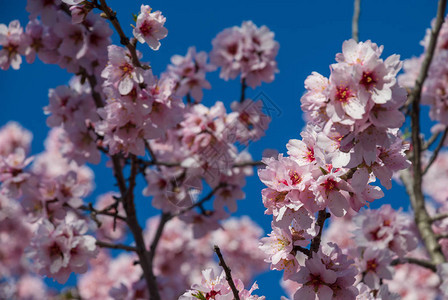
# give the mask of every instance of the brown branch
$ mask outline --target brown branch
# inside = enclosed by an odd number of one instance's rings
[[[219,247],[216,244],[214,247],[214,251],[215,251],[219,259],[219,264],[224,270],[226,275],[226,279],[232,291],[234,296],[234,300],[240,300],[239,296],[239,292],[236,287],[232,278],[231,274],[231,270],[226,264],[223,257]]]
[[[129,38],[125,34],[116,16],[116,12],[115,12],[107,5],[106,0],[100,0],[100,6],[96,2],[96,7],[103,11],[106,17],[112,24],[120,38],[120,43],[128,49],[131,55],[132,61],[134,66],[144,69],[149,69],[149,66],[141,64],[138,57],[135,45],[135,43],[130,42]]]
[[[436,237],[437,240],[444,239],[448,239],[448,233],[444,233],[446,234],[437,234]]]
[[[428,150],[435,142],[438,138],[440,136],[440,132],[435,132],[426,142],[422,147],[422,151]]]
[[[232,166],[235,168],[241,167],[254,166],[265,166],[265,163],[261,161],[247,161],[249,162],[244,162],[236,163]]]
[[[305,254],[306,255],[310,258],[312,256],[312,252],[308,249],[300,246],[293,246],[293,253],[294,251],[293,255],[295,256],[295,253],[300,252]]]
[[[87,206],[83,205],[79,207],[76,208],[79,209],[90,212],[95,215],[101,215],[113,217],[119,219],[123,221],[126,221],[126,219],[124,216],[118,215],[118,211],[116,212],[111,212],[107,210],[96,210],[89,202],[89,205]]]
[[[244,102],[245,98],[245,91],[247,87],[245,78],[244,77],[241,81],[241,90],[240,103]]]
[[[323,229],[326,219],[330,217],[331,215],[325,211],[327,210],[325,209],[318,211],[318,217],[315,225],[319,226],[319,231],[317,235],[312,239],[310,249],[311,252],[318,252],[320,246]]]
[[[404,258],[400,258],[394,259],[391,263],[391,265],[394,266],[402,264],[408,264],[406,263],[418,265],[425,268],[432,270],[434,272],[438,271],[437,270],[436,265],[430,261],[420,259],[416,258],[408,257],[402,257]]]
[[[429,169],[436,159],[443,145],[448,133],[448,128],[447,126],[443,133],[442,137],[438,145],[434,151],[433,154],[430,159],[422,174],[423,175],[425,175]]]
[[[227,185],[226,183],[221,183],[217,186],[211,191],[203,198],[197,202],[192,205],[181,210],[178,213],[170,215],[169,218],[169,219],[173,219],[172,218],[183,214],[193,209],[193,208],[202,206],[206,201],[210,200],[217,191]]]
[[[122,244],[118,244],[110,243],[103,241],[97,240],[96,243],[96,245],[103,248],[118,249],[124,250],[126,251],[137,252],[138,249],[135,247]]]
[[[407,170],[401,173],[403,181],[410,198],[416,224],[432,262],[438,264],[445,262],[445,258],[442,252],[431,226],[431,219],[425,207],[425,202],[422,190],[422,179],[421,158],[422,146],[420,138],[420,102],[422,87],[427,75],[435,50],[438,35],[443,21],[445,8],[447,0],[439,0],[437,15],[435,26],[431,31],[430,40],[426,55],[423,61],[421,69],[413,90],[409,96],[410,104],[412,108],[411,116],[412,136],[412,141],[413,149],[412,156],[413,170],[412,174]]]
[[[431,222],[434,222],[442,220],[446,218],[448,218],[448,213],[439,213],[441,214],[437,214],[431,217]]]
[[[169,220],[171,219],[171,215],[168,213],[162,213],[161,215],[159,224],[152,242],[150,246],[150,253],[149,258],[150,256],[150,261],[152,262],[155,256],[157,246],[162,235],[164,227]]]
[[[355,0],[354,3],[354,11],[352,21],[352,38],[357,42],[359,42],[359,24],[360,8],[360,4],[361,0]]]
[[[127,188],[121,164],[121,158],[118,154],[111,157],[113,165],[114,175],[116,177],[118,186],[122,195],[123,205],[126,212],[126,222],[132,233],[135,241],[137,250],[136,252],[139,258],[139,260],[151,299],[160,300],[160,297],[155,276],[153,272],[152,265],[148,252],[146,248],[142,229],[139,224],[137,219],[134,200],[134,194],[133,190],[135,186],[135,181],[138,170],[138,164],[134,155],[131,155],[131,174],[129,178],[129,188]]]

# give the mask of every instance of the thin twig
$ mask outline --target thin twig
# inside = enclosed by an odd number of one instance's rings
[[[135,44],[130,42],[129,38],[125,34],[116,16],[116,13],[107,5],[106,0],[99,0],[101,4],[96,7],[103,11],[107,18],[112,24],[118,34],[120,38],[120,43],[126,47],[129,51],[131,55],[133,65],[140,68],[145,69],[149,69],[149,66],[141,64],[138,57],[136,49]]]
[[[134,252],[137,252],[138,249],[135,247],[122,244],[116,244],[98,240],[96,241],[96,245],[103,248],[118,249]]]
[[[256,166],[265,166],[265,163],[261,161],[247,161],[249,162],[244,162],[236,163],[232,166],[235,168],[241,167]]]
[[[352,21],[352,38],[357,42],[359,42],[359,24],[360,8],[360,4],[361,0],[355,0],[354,3],[354,11]]]
[[[231,274],[231,270],[227,265],[225,262],[219,247],[216,244],[214,247],[214,251],[215,251],[217,255],[219,260],[219,264],[224,270],[226,275],[226,279],[232,291],[234,296],[234,300],[240,300],[239,296],[239,292],[236,287],[232,278]]]
[[[196,207],[198,207],[202,205],[207,201],[211,199],[216,192],[227,185],[226,183],[221,183],[217,186],[211,191],[203,198],[197,202],[192,205],[181,210],[178,213],[170,215],[169,218],[169,219],[173,219],[172,218],[183,214],[191,210]]]
[[[127,220],[126,219],[124,216],[118,215],[118,212],[110,212],[106,210],[97,210],[90,206],[87,206],[83,205],[79,207],[76,208],[79,209],[90,212],[96,215],[101,215],[113,217],[119,219],[123,221]]]
[[[245,91],[247,87],[246,83],[246,79],[244,77],[241,81],[241,90],[240,103],[244,102],[245,98]]]
[[[436,141],[440,135],[440,132],[435,132],[426,142],[422,147],[422,151],[428,150]]]
[[[422,174],[423,175],[425,175],[431,166],[437,158],[438,155],[443,145],[448,133],[448,128],[447,126],[443,133],[442,137],[438,145],[434,151],[433,154],[430,159]]]
[[[410,263],[411,264],[415,264],[420,266],[431,270],[434,272],[438,271],[437,270],[436,265],[430,261],[416,258],[408,257],[402,257],[404,258],[400,258],[394,259],[391,263],[391,265],[394,266],[402,264]]]
[[[155,256],[156,250],[164,229],[164,227],[169,220],[171,219],[170,214],[166,213],[162,213],[161,215],[159,224],[152,242],[150,246],[150,253],[149,258],[150,256],[150,261],[152,262]]]

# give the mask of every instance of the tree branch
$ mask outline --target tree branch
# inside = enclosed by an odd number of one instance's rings
[[[192,205],[181,210],[178,213],[170,215],[169,218],[169,219],[173,219],[172,218],[183,214],[191,210],[196,207],[202,206],[206,201],[210,200],[217,191],[221,188],[226,186],[228,184],[224,183],[221,183],[217,186],[211,191],[203,198],[197,202]]]
[[[144,69],[149,69],[149,66],[141,64],[138,57],[136,49],[135,44],[130,42],[129,38],[125,34],[116,16],[116,12],[115,12],[107,5],[106,0],[99,0],[101,4],[99,6],[97,3],[96,7],[103,11],[106,17],[112,24],[120,38],[120,43],[126,47],[129,50],[134,66]]]
[[[431,32],[430,40],[426,55],[422,64],[421,69],[413,90],[409,96],[409,101],[412,108],[411,115],[412,137],[413,152],[412,153],[413,170],[412,174],[407,170],[401,173],[403,181],[410,198],[416,224],[432,262],[436,265],[445,262],[445,258],[442,252],[431,226],[431,219],[425,207],[425,202],[422,190],[422,179],[421,158],[422,146],[420,138],[420,102],[422,87],[425,80],[434,54],[438,36],[443,21],[445,8],[447,0],[439,0],[437,15],[435,26]]]
[[[325,222],[327,218],[330,218],[330,214],[326,212],[326,208],[318,212],[318,217],[315,225],[319,226],[319,231],[317,235],[312,239],[310,248],[311,252],[318,252],[320,246],[323,229]]]
[[[293,246],[293,253],[294,251],[293,255],[296,255],[294,254],[298,252],[297,251],[301,252],[308,256],[310,258],[312,256],[312,252],[308,249],[300,246]]]
[[[152,242],[150,246],[150,253],[149,258],[150,256],[150,261],[152,262],[155,256],[157,246],[162,235],[164,227],[169,220],[171,219],[171,215],[168,213],[162,213],[161,215],[159,224]]]
[[[227,266],[221,253],[220,249],[216,244],[214,247],[214,251],[215,251],[219,259],[219,264],[224,270],[226,275],[226,279],[228,283],[232,290],[234,296],[234,300],[240,300],[239,296],[239,292],[236,287],[232,278],[231,273],[231,269]]]
[[[354,11],[352,21],[352,38],[357,42],[359,42],[359,24],[360,8],[360,4],[361,0],[355,0],[354,3]]]
[[[415,264],[425,268],[429,269],[434,272],[438,271],[437,270],[436,265],[430,261],[420,259],[416,258],[408,257],[403,257],[405,258],[400,258],[394,259],[391,263],[392,266],[409,263],[411,264]]]
[[[448,133],[448,128],[447,126],[438,145],[434,151],[433,154],[430,159],[422,174],[423,175],[425,175],[429,169],[436,159],[443,145]]]
[[[241,81],[241,90],[240,103],[244,102],[245,98],[245,91],[247,87],[245,78],[244,77]]]
[[[441,214],[437,214],[431,217],[431,222],[434,222],[442,220],[446,218],[448,218],[448,213],[439,213]]]
[[[118,249],[124,250],[126,251],[137,252],[138,249],[135,247],[122,244],[118,244],[110,243],[103,241],[97,240],[96,243],[96,245],[103,248]]]

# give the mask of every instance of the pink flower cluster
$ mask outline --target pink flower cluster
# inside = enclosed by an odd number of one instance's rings
[[[86,271],[88,260],[96,255],[95,238],[85,235],[88,229],[85,221],[74,214],[73,209],[83,204],[83,198],[89,194],[93,187],[93,175],[90,169],[78,166],[75,162],[70,162],[61,156],[58,135],[61,129],[53,129],[46,143],[46,151],[34,157],[27,157],[31,140],[31,134],[14,123],[10,123],[0,129],[0,139],[6,144],[2,143],[0,159],[0,174],[1,178],[0,195],[0,254],[2,258],[0,268],[3,279],[7,278],[15,282],[14,286],[18,289],[20,281],[15,281],[17,276],[24,276],[32,269],[41,274],[54,278],[60,282],[65,282],[71,272],[81,273]],[[33,260],[33,264],[28,263],[29,259]],[[33,165],[27,166],[33,159]],[[18,291],[13,293],[23,293]]]
[[[245,184],[245,177],[252,174],[252,168],[248,166],[238,166],[238,164],[250,163],[252,159],[246,151],[239,152],[235,142],[245,143],[256,140],[263,134],[270,120],[262,111],[262,101],[254,102],[248,98],[242,103],[232,103],[233,112],[227,113],[223,103],[218,102],[210,108],[200,104],[193,104],[186,107],[183,121],[174,129],[167,131],[167,138],[148,142],[158,160],[170,163],[166,166],[146,169],[146,178],[148,186],[143,193],[148,196],[153,196],[153,206],[168,211],[176,212],[193,204],[197,199],[196,195],[203,189],[202,177],[209,186],[217,189],[215,195],[214,208],[220,212],[214,216],[220,216],[224,206],[232,212],[237,211],[236,200],[244,198],[242,188]]]
[[[60,283],[65,283],[72,272],[79,273],[85,273],[88,267],[87,263],[89,259],[94,258],[97,254],[96,240],[91,236],[85,234],[87,231],[87,223],[82,220],[77,220],[68,215],[65,219],[56,225],[45,219],[40,223],[36,234],[31,241],[28,251],[28,255],[34,263],[34,268],[39,274],[48,276],[54,278]]]
[[[215,270],[219,268],[213,256],[212,248],[214,244],[219,244],[225,257],[232,266],[232,274],[238,278],[236,284],[241,291],[240,295],[248,297],[252,291],[243,291],[243,285],[250,281],[254,275],[264,269],[261,252],[257,249],[258,239],[261,235],[261,229],[247,218],[237,219],[230,219],[222,224],[223,228],[209,233],[201,238],[194,240],[192,226],[176,218],[167,223],[159,242],[154,260],[154,271],[157,278],[158,286],[162,299],[176,299],[193,284],[202,280],[201,270],[211,268]],[[82,299],[123,299],[148,298],[147,290],[145,281],[141,279],[142,269],[133,262],[138,259],[136,255],[122,254],[113,259],[107,251],[101,251],[96,259],[92,261],[92,268],[79,279],[79,291]],[[158,218],[152,218],[148,220],[144,239],[150,243],[154,237],[158,222]],[[245,260],[240,262],[241,255]]]
[[[168,78],[157,79],[150,70],[143,69],[132,64],[131,56],[128,51],[121,47],[113,45],[108,47],[109,63],[101,74],[104,79],[103,89],[107,98],[105,107],[97,110],[102,120],[96,124],[96,131],[99,135],[104,137],[103,142],[108,148],[110,155],[122,152],[126,154],[145,155],[145,140],[157,138],[164,136],[167,129],[175,126],[182,119],[183,104],[180,99],[174,96],[174,81]]]
[[[422,89],[421,103],[430,106],[430,110],[429,115],[432,120],[439,122],[444,125],[448,125],[448,106],[446,103],[447,98],[448,74],[448,69],[447,65],[448,57],[448,25],[445,17],[445,22],[443,23],[438,37],[435,51],[432,62],[430,66],[426,80],[424,82]],[[427,32],[421,44],[425,48],[423,53],[418,57],[411,58],[405,61],[404,66],[404,74],[399,76],[399,84],[409,89],[413,88],[418,75],[420,71],[422,62],[427,50],[431,29],[427,29]]]
[[[258,240],[262,234],[262,230],[247,217],[237,219],[229,219],[223,222],[218,230],[209,231],[201,238],[194,238],[194,225],[185,222],[177,218],[167,223],[156,252],[154,263],[155,272],[158,277],[162,293],[166,299],[174,299],[194,283],[200,280],[202,269],[211,268],[218,270],[218,266],[214,258],[212,249],[215,244],[220,247],[227,264],[232,265],[232,274],[244,284],[248,284],[255,274],[265,270],[266,265],[263,261],[264,255],[258,248]],[[158,218],[153,218],[147,221],[146,241],[151,242],[157,229]]]
[[[195,101],[197,103],[201,102],[203,95],[202,89],[210,89],[211,87],[210,83],[206,80],[206,73],[215,70],[214,66],[207,63],[208,56],[206,52],[196,52],[196,47],[190,47],[185,57],[178,55],[174,55],[171,59],[172,64],[168,66],[167,72],[163,76],[168,76],[174,79],[176,83],[176,96],[183,97],[187,95],[191,96]]]
[[[234,299],[234,295],[226,279],[224,271],[218,276],[215,276],[213,269],[207,269],[202,272],[202,277],[201,284],[193,284],[190,291],[189,290],[179,297],[179,300],[211,299],[220,300],[229,300]],[[238,291],[238,295],[241,300],[265,300],[264,296],[251,295],[254,290],[258,289],[258,286],[255,282],[249,290],[245,290],[242,282],[238,278],[233,280]]]
[[[266,26],[258,27],[250,21],[242,22],[241,27],[234,27],[223,30],[212,42],[214,48],[210,54],[211,62],[215,65],[221,68],[220,77],[226,80],[236,78],[239,74],[248,86],[254,88],[264,82],[272,82],[274,79],[274,74],[278,71],[275,59],[280,45],[274,39],[274,33],[269,30]]]
[[[59,1],[29,0],[26,8],[30,13],[30,22],[26,25],[25,32],[17,20],[11,22],[7,28],[5,24],[0,24],[0,59],[0,68],[6,71],[11,65],[13,69],[19,69],[22,61],[21,56],[25,56],[28,63],[34,62],[36,53],[44,63],[56,64],[72,73],[77,73],[84,70],[89,74],[98,73],[106,63],[105,57],[106,47],[110,42],[112,31],[104,20],[95,14],[89,14],[81,24],[72,24],[70,16],[58,9]],[[39,15],[41,22],[37,19]]]
[[[341,251],[337,245],[330,243],[323,247],[309,259],[305,260],[305,266],[299,270],[299,272],[293,275],[292,279],[302,285],[294,295],[294,300],[305,299],[313,299],[316,297],[319,299],[356,299],[358,291],[353,285],[355,282],[355,277],[359,271],[352,265],[353,261],[348,259]]]
[[[94,101],[91,95],[91,90],[85,85],[81,85],[79,81],[79,77],[74,77],[71,81],[69,86],[59,86],[55,89],[50,89],[49,94],[49,105],[44,108],[44,113],[50,116],[47,119],[47,125],[52,128],[61,127],[60,133],[61,145],[64,145],[61,152],[69,159],[74,160],[77,164],[81,165],[87,162],[98,164],[101,158],[99,150],[97,148],[96,136],[94,130],[94,123],[99,120]]]
[[[336,55],[337,63],[330,66],[331,74],[328,79],[315,72],[305,80],[306,91],[301,100],[308,124],[301,134],[302,140],[290,140],[287,146],[289,156],[280,155],[276,158],[264,158],[266,168],[258,171],[260,179],[267,187],[261,192],[267,214],[273,214],[272,233],[261,241],[261,248],[266,254],[272,269],[285,270],[283,279],[291,279],[300,285],[294,299],[354,299],[359,291],[355,286],[355,276],[361,275],[363,284],[379,293],[381,279],[392,279],[392,271],[389,265],[394,257],[394,252],[400,256],[417,247],[417,240],[408,218],[386,206],[377,211],[368,210],[355,217],[356,231],[355,243],[348,234],[342,238],[344,249],[340,249],[336,244],[330,244],[330,250],[321,248],[316,253],[315,244],[320,238],[317,233],[322,230],[317,224],[316,212],[319,212],[320,223],[327,210],[335,217],[347,216],[344,223],[341,218],[336,224],[351,223],[350,218],[364,206],[384,195],[380,187],[371,185],[378,178],[383,186],[390,188],[393,173],[409,167],[410,163],[406,158],[405,151],[409,148],[400,137],[398,129],[404,121],[404,114],[398,110],[406,101],[405,91],[396,83],[396,76],[401,67],[398,55],[393,55],[385,60],[380,58],[383,48],[369,41],[357,43],[353,39],[343,43],[343,52]],[[333,259],[342,258],[341,276],[348,278],[338,279],[338,270],[332,270],[333,263],[325,264],[324,253]]]

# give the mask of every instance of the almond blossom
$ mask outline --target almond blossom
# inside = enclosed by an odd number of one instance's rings
[[[142,5],[141,10],[137,18],[136,22],[136,26],[133,31],[135,38],[141,43],[147,43],[152,50],[158,50],[160,46],[160,42],[159,41],[167,36],[168,30],[164,26],[166,19],[160,11],[151,12],[152,10],[150,6],[146,5]]]

